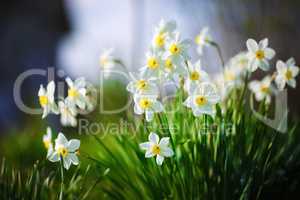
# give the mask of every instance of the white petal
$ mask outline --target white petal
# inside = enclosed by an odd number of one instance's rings
[[[68,170],[70,168],[71,164],[71,160],[68,155],[67,157],[63,158],[63,162],[64,168]]]
[[[80,144],[80,140],[76,139],[72,139],[68,142],[67,147],[70,152],[75,152],[78,148],[79,150]]]
[[[159,146],[164,147],[169,145],[169,137],[164,137],[160,140],[159,145]]]
[[[65,80],[67,83],[69,87],[73,87],[74,86],[73,82],[70,77],[67,77]]]
[[[56,140],[55,139],[55,143],[61,145],[65,145],[63,146],[67,145],[68,141],[64,135],[64,134],[60,132]]]
[[[248,67],[252,73],[253,72],[256,71],[258,67],[259,61],[258,60],[254,58],[255,59],[253,59],[249,62],[249,66]]]
[[[261,49],[265,49],[268,45],[268,38],[265,38],[259,42],[259,48]]]
[[[188,107],[191,108],[193,103],[193,99],[190,95],[184,102],[183,104]]]
[[[141,107],[137,105],[139,103],[135,103],[134,108],[134,113],[140,115],[144,113],[145,112],[141,109],[143,108],[139,108]]]
[[[164,157],[160,155],[157,155],[156,159],[156,163],[159,165],[163,165],[162,164],[164,160]]]
[[[265,70],[263,71],[268,71],[270,69],[270,65],[269,64],[266,60],[263,60],[259,62],[259,65],[260,69]]]
[[[297,87],[296,86],[296,82],[295,79],[290,79],[292,80],[288,80],[287,83],[287,84],[293,88]]]
[[[170,157],[174,155],[174,153],[172,149],[168,147],[164,147],[162,150],[161,155],[162,153],[162,156],[166,157]]]
[[[270,60],[271,59],[276,55],[274,54],[276,54],[274,50],[270,48],[266,48],[264,51],[265,53],[265,57]]]
[[[140,144],[139,143],[139,147],[144,150],[146,150],[150,149],[151,145],[151,143],[149,142],[145,142]]]
[[[286,65],[283,61],[279,60],[276,62],[276,68],[278,72],[278,73],[282,74],[286,72]]]
[[[148,122],[152,121],[154,116],[154,112],[149,110],[150,111],[145,111],[146,122],[147,121]]]
[[[153,143],[156,144],[160,143],[159,142],[159,137],[156,133],[152,132],[151,132],[148,137],[148,140]]]
[[[288,66],[292,66],[296,64],[294,63],[296,63],[294,58],[292,57],[288,59],[286,63]]]
[[[79,160],[76,154],[74,153],[69,153],[68,156],[72,164],[73,162],[74,165],[78,165],[79,164]]]
[[[288,68],[291,70],[293,77],[297,76],[299,72],[299,67],[297,67],[293,66]]]
[[[40,90],[39,88],[38,96],[42,96],[46,94],[46,91],[44,87],[42,86],[44,85],[40,85]]]
[[[55,91],[55,85],[54,81],[52,81],[48,83],[47,88],[47,92],[48,96],[53,96]]]
[[[127,90],[128,91],[132,93],[135,93],[136,91],[135,87],[133,86],[135,86],[135,82],[131,81],[131,83],[130,81],[126,88]]]
[[[247,49],[252,52],[256,52],[258,49],[258,45],[256,41],[252,39],[248,39],[246,42]]]
[[[149,158],[154,156],[155,155],[151,152],[153,151],[148,150],[147,152],[146,150],[145,157],[145,158]]]
[[[48,160],[52,162],[56,162],[60,161],[60,157],[58,153],[57,152],[53,152],[53,154],[48,157]]]

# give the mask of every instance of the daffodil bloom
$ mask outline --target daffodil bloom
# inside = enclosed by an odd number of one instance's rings
[[[134,106],[134,112],[139,115],[144,114],[145,112],[146,121],[151,122],[154,116],[154,113],[162,112],[163,110],[163,105],[158,101],[157,100],[157,95],[135,95],[134,98],[135,105]]]
[[[43,137],[43,142],[45,147],[47,151],[47,158],[51,155],[53,151],[52,136],[52,132],[50,127],[47,127],[47,132]]]
[[[142,143],[139,145],[142,150],[146,150],[145,156],[146,158],[150,158],[156,156],[156,162],[158,165],[162,165],[163,162],[165,157],[172,157],[174,154],[173,150],[169,147],[169,137],[164,137],[160,140],[158,135],[156,133],[152,132],[151,132],[148,137],[149,142]]]
[[[188,76],[186,80],[184,85],[184,89],[190,94],[193,93],[193,92],[200,83],[209,81],[209,77],[207,73],[201,69],[201,63],[199,59],[197,62],[193,64],[189,61],[187,62],[188,70]]]
[[[140,69],[141,75],[144,77],[154,77],[158,78],[159,77],[161,72],[162,62],[161,54],[158,52],[151,49],[150,51],[146,53],[146,62],[145,66]]]
[[[199,55],[202,55],[203,53],[203,49],[205,46],[209,46],[211,41],[212,41],[212,37],[209,34],[209,29],[208,27],[204,27],[200,32],[195,38],[195,42],[197,45],[197,51]]]
[[[270,66],[269,65],[269,60],[270,60],[275,56],[275,52],[273,49],[269,48],[268,47],[268,39],[266,38],[262,40],[258,43],[258,45],[256,41],[252,39],[248,39],[246,43],[248,51],[248,55],[249,61],[248,66],[249,64],[249,68],[252,72],[255,71],[258,67],[261,69],[265,71],[269,70]]]
[[[63,126],[69,126],[76,127],[77,125],[77,118],[76,120],[77,111],[75,105],[72,103],[71,103],[69,99],[65,99],[64,101],[59,101],[59,103],[58,104],[61,115],[60,121]]]
[[[280,91],[284,89],[286,84],[294,88],[296,87],[296,82],[295,77],[298,75],[299,71],[299,66],[298,68],[295,64],[295,60],[292,58],[291,58],[285,63],[280,60],[276,62],[277,74],[275,80],[276,83]]]
[[[39,98],[39,102],[41,106],[43,109],[43,113],[42,118],[44,118],[50,113],[58,114],[58,109],[56,103],[55,105],[54,97],[55,89],[55,85],[54,81],[52,81],[48,83],[46,91],[45,89],[42,84],[41,86],[40,84],[40,88],[38,94]]]
[[[248,69],[248,63],[249,59],[247,53],[248,52],[241,52],[236,55],[232,57],[226,65],[227,68],[231,68],[229,69],[236,71],[234,72],[240,76],[241,76],[245,75]]]
[[[197,117],[203,114],[207,114],[213,116],[215,112],[215,108],[214,110],[215,104],[216,104],[220,101],[220,97],[218,93],[215,85],[211,83],[201,83],[191,95],[187,98],[183,104],[189,108],[191,108],[194,115],[195,116]]]
[[[86,82],[84,78],[81,78],[77,79],[73,82],[69,77],[65,78],[69,88],[68,91],[68,95],[67,99],[72,103],[75,105],[76,105],[81,109],[85,109],[86,105]]]
[[[49,158],[48,159],[52,162],[56,162],[61,161],[62,158],[64,168],[68,170],[70,168],[71,164],[78,165],[79,163],[79,161],[77,155],[78,150],[80,146],[80,141],[76,139],[71,139],[69,142],[66,138],[63,134],[64,133],[59,133],[59,134],[56,140],[55,141],[55,147],[53,152]]]
[[[269,76],[266,76],[263,80],[259,81],[255,80],[250,82],[249,85],[249,89],[255,94],[255,98],[257,101],[261,101],[265,99],[266,101],[266,103],[270,103],[271,99],[271,95],[273,91],[274,93],[274,89],[271,84],[272,80],[273,79]]]
[[[113,53],[113,49],[109,49],[105,51],[100,55],[99,62],[100,66],[104,73],[104,76],[107,77],[110,75],[111,71],[111,69],[115,66],[116,62],[115,64],[115,59],[112,54]]]
[[[131,73],[130,72],[131,79],[132,79],[127,86],[127,90],[133,94],[146,95],[158,95],[158,88],[156,82],[155,84],[156,79],[154,78],[144,78],[141,76],[135,76]]]
[[[187,74],[186,66],[185,68],[184,66],[185,64],[183,62],[179,64],[174,63],[172,59],[169,57],[170,58],[165,58],[165,60],[163,60],[163,67],[164,81],[171,81],[173,82],[178,79],[179,76],[185,77]]]
[[[161,20],[158,26],[158,27],[155,28],[155,32],[154,36],[152,40],[152,47],[154,47],[154,49],[162,49],[165,47],[166,41],[170,34],[171,33],[176,29],[176,22],[174,21],[167,21]]]
[[[163,56],[164,59],[170,58],[172,61],[172,63],[178,66],[184,62],[184,61],[189,59],[188,52],[187,52],[189,47],[190,47],[191,42],[188,40],[181,40],[179,32],[174,32],[171,37],[167,40],[166,47],[166,51]]]

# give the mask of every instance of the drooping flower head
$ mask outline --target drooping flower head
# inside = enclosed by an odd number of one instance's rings
[[[77,118],[76,120],[77,112],[76,107],[74,103],[70,102],[71,101],[67,98],[63,101],[59,101],[59,103],[58,103],[61,116],[60,120],[62,125],[65,126],[69,126],[76,127],[77,125]]]
[[[255,97],[256,100],[259,101],[266,100],[266,103],[270,103],[271,99],[271,95],[274,91],[274,89],[271,84],[272,83],[272,79],[270,76],[266,76],[263,80],[260,81],[256,80],[250,82],[249,85],[249,89],[254,93]]]
[[[284,89],[286,84],[294,88],[296,87],[296,82],[295,78],[299,73],[299,66],[298,68],[295,64],[295,60],[292,58],[291,58],[286,62],[284,62],[280,60],[276,63],[277,74],[275,80],[276,83],[280,91]]]
[[[39,98],[39,102],[41,106],[43,109],[43,113],[42,118],[44,118],[50,113],[58,114],[58,109],[56,103],[55,105],[54,97],[55,89],[55,85],[54,81],[52,81],[48,83],[47,88],[46,90],[43,86],[44,85],[40,85],[40,88],[38,94]]]
[[[268,39],[266,38],[257,43],[255,40],[251,39],[248,39],[246,43],[248,50],[248,55],[249,61],[248,66],[249,64],[249,68],[252,72],[255,71],[258,67],[261,69],[265,71],[269,70],[270,66],[269,65],[269,60],[271,60],[275,55],[275,51],[272,49],[268,47]]]
[[[169,36],[176,28],[176,22],[174,21],[167,21],[161,20],[159,24],[155,29],[154,38],[153,36],[152,42],[152,46],[154,49],[163,50],[165,47],[166,41]]]
[[[145,156],[146,158],[150,158],[156,156],[156,162],[158,165],[162,165],[163,162],[165,157],[170,157],[174,155],[174,154],[173,150],[169,147],[169,137],[164,137],[160,140],[159,141],[159,137],[156,133],[152,132],[151,132],[148,137],[149,142],[142,143],[139,145],[142,150],[146,150]]]
[[[209,29],[208,27],[204,27],[200,32],[195,38],[195,42],[197,45],[197,51],[199,55],[202,55],[203,53],[203,49],[205,46],[209,46],[211,41],[212,41],[212,38],[209,33]]]

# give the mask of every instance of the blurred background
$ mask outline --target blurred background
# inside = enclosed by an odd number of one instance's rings
[[[142,66],[144,62],[144,53],[149,45],[154,28],[162,18],[168,20],[172,19],[177,21],[178,27],[184,37],[193,39],[203,26],[209,26],[213,37],[220,45],[223,54],[226,60],[245,49],[245,40],[250,37],[259,40],[265,37],[269,38],[270,46],[277,51],[276,59],[286,60],[291,56],[295,57],[297,63],[300,63],[299,47],[300,43],[300,15],[299,11],[300,1],[296,0],[283,1],[279,0],[200,0],[112,0],[108,1],[100,0],[12,0],[2,2],[0,13],[0,39],[1,45],[0,64],[1,68],[0,79],[1,83],[0,108],[0,123],[1,135],[20,130],[25,131],[24,127],[31,126],[35,123],[41,123],[40,115],[34,116],[29,116],[21,112],[17,107],[13,98],[13,86],[16,79],[20,74],[30,69],[46,69],[53,66],[57,70],[62,70],[64,74],[73,77],[85,76],[89,80],[97,82],[99,75],[99,56],[104,49],[113,47],[116,56],[122,59],[128,68],[133,71]],[[37,93],[40,85],[47,83],[47,78],[42,76],[34,76],[27,78],[22,86],[22,100],[28,105],[38,107]],[[203,59],[204,68],[211,73],[215,73],[221,69],[215,49],[206,49]],[[289,90],[289,106],[292,118],[297,118],[300,110],[300,105],[296,102],[300,95],[300,88],[293,90]],[[194,60],[198,59],[195,48],[190,52]],[[254,75],[260,77],[259,73]],[[61,76],[56,79],[65,78]]]

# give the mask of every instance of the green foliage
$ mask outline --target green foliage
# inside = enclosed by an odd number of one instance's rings
[[[288,133],[280,133],[262,123],[254,117],[250,111],[246,110],[243,102],[240,110],[237,99],[228,100],[228,109],[222,115],[221,108],[217,106],[217,115],[214,119],[209,116],[195,118],[190,111],[182,106],[182,94],[178,93],[176,100],[168,105],[168,110],[178,110],[176,111],[157,115],[154,122],[148,123],[134,119],[129,119],[136,129],[123,128],[119,135],[102,139],[94,136],[98,144],[98,154],[89,158],[98,164],[101,173],[109,167],[109,172],[105,177],[104,182],[99,189],[105,193],[110,199],[263,199],[269,195],[278,191],[269,191],[270,187],[286,183],[284,194],[288,192],[292,195],[299,183],[299,174],[295,173],[300,160],[299,153],[300,149],[299,140],[300,135],[295,126],[290,128]],[[145,142],[150,132],[155,132],[161,136],[169,136],[176,154],[170,158],[166,158],[162,166],[158,166],[153,158],[148,159],[144,157],[144,152],[139,149],[139,143]],[[262,104],[261,111],[266,114],[268,108]]]

